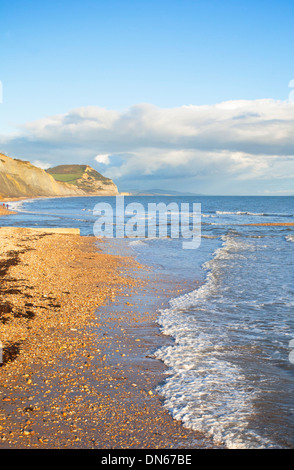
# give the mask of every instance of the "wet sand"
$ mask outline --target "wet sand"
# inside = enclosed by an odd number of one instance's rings
[[[0,205],[0,216],[9,215],[10,215],[17,213],[8,209],[2,205]]]
[[[116,449],[211,448],[215,447],[206,437],[185,428],[165,410],[160,397],[156,392],[156,385],[165,378],[166,370],[165,365],[151,356],[159,345],[169,344],[171,339],[160,334],[156,323],[157,309],[165,305],[170,297],[184,288],[169,279],[157,279],[156,274],[127,257],[103,254],[97,247],[97,240],[92,237],[48,233],[17,228],[0,228],[0,338],[3,348],[3,362],[0,368],[0,448],[45,448],[52,449],[75,448]]]
[[[261,223],[249,224],[245,224],[248,226],[294,226],[294,223],[287,222],[285,223]]]

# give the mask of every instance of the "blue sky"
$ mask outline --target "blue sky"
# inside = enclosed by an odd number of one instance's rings
[[[208,122],[200,106],[209,106],[209,119],[216,124],[215,106],[223,102],[247,102],[246,113],[254,114],[255,102],[262,123],[275,120],[275,113],[279,114],[280,128],[291,127],[293,117],[288,108],[282,116],[278,104],[289,99],[289,81],[294,78],[294,27],[294,1],[198,1],[194,0],[166,1],[127,0],[89,1],[12,1],[2,0],[0,6],[0,77],[3,87],[3,102],[0,106],[0,148],[13,156],[54,165],[61,160],[65,163],[85,161],[106,174],[116,174],[118,186],[125,190],[134,188],[171,187],[181,190],[188,187],[192,191],[227,193],[229,183],[232,192],[275,194],[290,194],[293,183],[290,167],[293,163],[288,135],[280,149],[273,141],[273,149],[253,149],[257,144],[256,137],[251,144],[250,151],[239,143],[234,146],[231,141],[208,150],[207,154],[217,150],[217,155],[229,152],[229,161],[235,161],[242,154],[243,176],[230,167],[225,176],[227,183],[222,187],[217,176],[209,176],[210,168],[203,168],[203,144],[182,142],[180,128],[176,130],[177,140],[173,149],[165,127],[157,126],[162,132],[160,137],[151,135],[147,118],[153,119],[164,113],[165,124],[169,118],[182,123],[183,135],[187,135],[187,128],[197,125],[199,129]],[[74,115],[79,119],[79,141],[75,148],[68,143],[68,128],[56,139],[47,132],[51,117],[64,129],[66,117]],[[102,120],[105,131],[116,142],[115,146],[106,143],[112,140],[99,132],[89,138],[89,120],[86,108],[94,113],[95,126]],[[167,162],[170,151],[185,152],[183,161],[195,167],[195,174],[191,180],[177,156],[172,166]],[[263,161],[256,161],[258,171],[246,171],[243,158],[254,166],[254,157],[263,154]],[[268,167],[279,167],[280,182],[270,178]],[[186,123],[192,116],[183,116],[183,106],[195,106],[192,122]],[[131,128],[145,136],[136,146],[132,142]],[[274,110],[263,104],[260,100],[274,100],[278,108]],[[288,163],[277,161],[273,162],[273,153],[277,159],[282,152]],[[131,120],[132,124],[123,134],[120,126]],[[162,163],[156,166],[149,158],[150,153]],[[87,139],[83,139],[81,128],[87,127]],[[236,120],[236,115],[230,115],[229,119]],[[264,158],[271,154],[270,163]],[[267,165],[264,176],[261,168]],[[199,111],[204,122],[199,122]],[[46,126],[45,134],[39,131]]]

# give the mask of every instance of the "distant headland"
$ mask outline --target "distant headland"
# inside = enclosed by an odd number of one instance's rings
[[[109,196],[118,195],[118,189],[111,179],[105,177],[94,169],[87,165],[62,165],[44,170],[35,166],[28,161],[12,158],[0,153],[0,199],[17,198],[75,196]]]

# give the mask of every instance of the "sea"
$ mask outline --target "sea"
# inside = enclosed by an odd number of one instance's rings
[[[144,207],[147,227],[149,203],[177,204],[179,208],[188,207],[191,221],[194,204],[201,208],[201,222],[198,232],[200,242],[195,249],[184,249],[181,234],[177,237],[171,236],[172,218],[167,218],[168,231],[166,236],[149,235],[147,231],[136,236],[117,239],[115,229],[119,221],[115,218],[116,197],[84,197],[31,199],[9,203],[9,207],[17,211],[17,215],[1,217],[1,226],[42,227],[79,227],[82,236],[93,236],[95,223],[100,219],[94,208],[103,203],[112,208],[105,221],[114,227],[113,238],[107,237],[106,249],[122,252],[123,247],[140,262],[151,266],[157,275],[168,276],[191,287],[180,295],[176,294],[163,309],[157,312],[158,324],[162,334],[170,336],[173,340],[153,351],[154,357],[166,364],[166,377],[156,390],[163,397],[163,405],[175,419],[182,421],[184,426],[203,433],[219,445],[229,448],[294,448],[294,258],[294,226],[280,225],[254,225],[270,223],[294,223],[294,197],[200,196],[129,196],[124,198],[125,225],[135,216],[131,209],[138,203]]]

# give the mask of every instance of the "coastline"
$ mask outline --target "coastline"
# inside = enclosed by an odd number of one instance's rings
[[[62,195],[40,196],[33,196],[11,197],[2,197],[0,196],[1,201],[0,202],[5,202],[3,203],[22,201],[40,199],[49,199],[66,198],[95,197],[114,197],[122,195],[126,195],[124,194],[119,193],[117,194],[84,194]]]
[[[14,211],[8,210],[10,209],[4,208],[1,204],[0,206],[0,216],[11,215],[16,214],[16,212]]]
[[[168,271],[141,265],[135,261],[128,243],[115,243],[89,236],[79,237],[79,229],[65,228],[29,228],[1,227],[0,232],[1,255],[0,260],[1,285],[0,294],[0,338],[4,347],[4,366],[0,368],[0,434],[0,448],[78,448],[111,449],[222,448],[226,445],[213,442],[202,434],[184,428],[181,422],[175,421],[164,407],[163,397],[158,395],[157,388],[169,373],[167,366],[152,355],[159,348],[175,344],[172,337],[161,335],[157,321],[159,309],[165,310],[170,299],[195,290],[199,285],[197,275],[185,281]],[[240,226],[252,225],[291,226],[293,222],[236,224]],[[171,399],[182,396],[175,392]]]
[[[172,340],[160,334],[156,322],[156,309],[168,300],[172,289],[176,288],[167,278],[164,292],[157,286],[153,273],[130,258],[102,253],[95,238],[75,235],[54,234],[18,228],[0,228],[1,258],[0,262],[1,280],[0,302],[1,306],[0,336],[3,346],[3,365],[0,369],[0,394],[1,398],[0,429],[0,448],[204,448],[215,447],[206,437],[185,428],[166,411],[154,389],[165,376],[166,368],[162,362],[152,358],[152,350]]]
[[[245,224],[248,226],[294,226],[294,223],[290,222],[285,222],[287,223],[261,223],[249,224]]]

